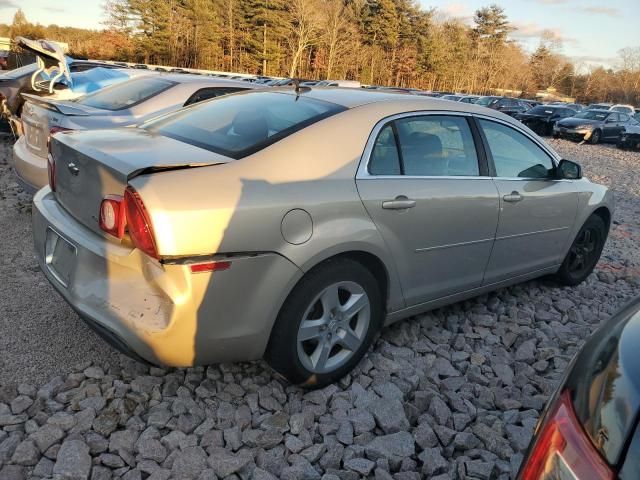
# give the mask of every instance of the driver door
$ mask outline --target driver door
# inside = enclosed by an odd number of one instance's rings
[[[528,136],[509,125],[485,119],[479,119],[488,155],[492,160],[495,171],[494,182],[499,192],[500,210],[495,242],[485,275],[484,284],[490,284],[560,264],[565,256],[570,233],[577,213],[578,193],[576,181],[555,179],[555,165],[550,155]]]

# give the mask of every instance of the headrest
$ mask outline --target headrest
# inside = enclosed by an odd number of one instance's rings
[[[251,143],[256,143],[263,139],[268,139],[268,125],[265,117],[260,113],[253,111],[239,111],[236,115],[233,121],[233,130],[236,135],[243,136],[251,139]]]

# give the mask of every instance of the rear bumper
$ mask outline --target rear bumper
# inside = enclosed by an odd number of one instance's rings
[[[33,193],[48,184],[47,159],[38,156],[29,151],[26,145],[25,137],[21,136],[15,143],[13,149],[13,166],[19,181],[25,190]]]
[[[153,364],[181,367],[222,362],[252,360],[263,357],[273,324],[288,292],[302,275],[301,271],[287,259],[274,253],[233,257],[230,270],[211,273],[192,274],[188,265],[162,265],[134,248],[109,241],[80,224],[61,207],[47,187],[36,193],[33,204],[33,229],[35,248],[40,266],[48,280],[88,324],[110,343],[123,352]],[[50,239],[58,236],[73,246],[74,256],[61,267],[56,263]]]

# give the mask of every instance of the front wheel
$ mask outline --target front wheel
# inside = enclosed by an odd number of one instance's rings
[[[588,218],[576,237],[572,245],[559,270],[555,276],[560,283],[571,286],[577,285],[583,282],[592,272],[600,258],[607,236],[607,228],[602,218],[595,214]]]
[[[273,328],[265,356],[271,367],[292,383],[309,388],[318,388],[337,381],[356,366],[366,352],[383,323],[384,311],[383,297],[376,279],[367,268],[350,259],[339,259],[326,262],[307,273],[287,298]]]
[[[600,142],[601,138],[601,131],[596,129],[596,130],[593,131],[591,136],[589,140],[591,144],[597,144]]]

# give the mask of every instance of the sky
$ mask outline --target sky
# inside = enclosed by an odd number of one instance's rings
[[[596,64],[615,66],[617,52],[624,47],[640,47],[640,0],[492,0],[447,1],[443,0],[417,0],[426,9],[437,7],[440,17],[459,17],[470,23],[475,10],[495,2],[505,8],[509,19],[517,29],[511,36],[531,51],[537,46],[543,31],[550,31],[562,44],[562,53],[585,66]],[[104,20],[103,7],[104,0],[0,0],[0,23],[10,23],[19,5],[30,21],[45,24],[55,23],[59,25],[89,28],[101,28]]]

